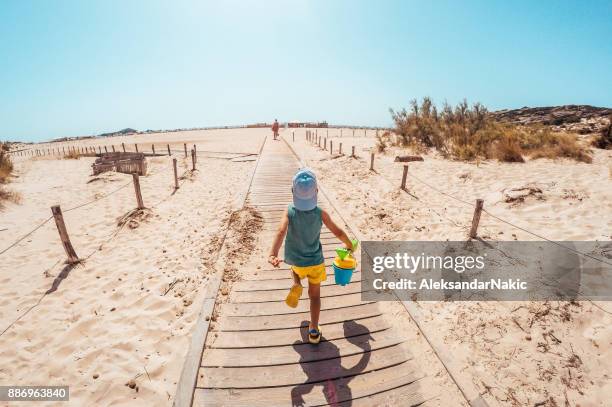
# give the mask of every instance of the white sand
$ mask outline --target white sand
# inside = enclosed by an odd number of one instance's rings
[[[173,195],[172,161],[168,156],[149,159],[149,175],[140,179],[144,203],[150,210],[147,217],[119,227],[116,220],[136,206],[134,190],[131,184],[102,200],[63,215],[77,255],[88,258],[83,264],[63,272],[65,256],[53,220],[2,256],[0,270],[0,330],[4,329],[21,316],[0,338],[0,384],[49,384],[70,386],[71,405],[171,405],[190,339],[189,333],[199,311],[203,289],[212,271],[210,267],[217,253],[219,238],[224,234],[230,213],[230,203],[246,190],[255,161],[235,162],[227,159],[207,158],[203,152],[198,161],[198,171],[184,180],[180,189]],[[131,175],[107,173],[95,177],[90,176],[93,159],[65,160],[38,158],[16,160],[17,179],[8,186],[22,195],[22,204],[8,204],[0,216],[0,245],[0,251],[50,215],[50,206],[60,204],[63,210],[106,194],[131,181]],[[255,130],[247,132],[191,132],[181,136],[198,144],[198,150],[256,152],[268,130]],[[191,164],[178,153],[180,174]],[[135,380],[138,390],[124,386],[131,379]],[[180,137],[176,132],[158,139]],[[57,289],[43,297],[55,282]],[[164,295],[174,281],[174,287]]]
[[[487,161],[480,164],[449,161],[427,154],[424,162],[409,163],[409,172],[436,189],[466,201],[467,205],[441,194],[410,177],[407,182],[410,195],[399,190],[404,163],[393,163],[397,150],[389,150],[384,154],[376,153],[375,173],[369,171],[370,152],[375,144],[374,137],[338,137],[339,132],[329,129],[336,154],[341,141],[344,154],[350,154],[351,146],[356,145],[357,159],[330,156],[330,152],[307,145],[303,130],[296,134],[296,148],[336,197],[336,203],[368,239],[376,240],[465,240],[471,223],[474,201],[478,198],[484,199],[484,206],[495,215],[551,239],[564,240],[612,240],[612,151],[595,150],[593,164],[578,163],[568,160],[534,160],[520,165]],[[612,308],[609,303],[523,302],[466,302],[444,303],[422,302],[417,305],[423,314],[425,332],[452,360],[451,369],[462,384],[472,383],[491,405],[532,405],[542,402],[547,406],[562,405],[601,406],[608,404],[612,390]],[[478,235],[491,240],[538,240],[536,237],[482,214]],[[539,187],[543,193],[528,197],[521,203],[504,203],[504,191],[527,185]]]

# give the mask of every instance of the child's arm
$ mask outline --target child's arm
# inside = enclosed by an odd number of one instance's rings
[[[347,249],[352,250],[353,246],[351,241],[346,234],[340,227],[335,224],[329,215],[325,210],[322,210],[322,221],[333,234],[344,243]]]
[[[278,258],[278,254],[287,230],[288,226],[288,218],[287,211],[286,208],[283,214],[278,228],[277,233],[274,239],[272,247],[269,254],[268,261],[270,263],[275,267],[278,267],[281,261],[282,260]]]

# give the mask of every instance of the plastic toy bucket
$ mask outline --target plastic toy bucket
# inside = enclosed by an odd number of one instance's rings
[[[334,273],[335,281],[336,284],[343,286],[347,285],[350,282],[354,269],[347,269],[341,268],[333,264]]]

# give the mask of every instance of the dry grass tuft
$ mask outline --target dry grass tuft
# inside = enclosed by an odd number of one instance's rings
[[[584,162],[592,162],[588,149],[580,144],[574,135],[554,133],[542,126],[520,126],[497,122],[482,104],[476,103],[470,106],[465,100],[454,107],[446,103],[440,112],[429,98],[424,98],[420,105],[417,100],[411,100],[409,110],[390,111],[396,126],[395,133],[399,136],[394,144],[404,147],[412,147],[419,146],[426,149],[435,149],[444,156],[460,160],[475,160],[493,158],[507,162],[524,162],[524,156],[554,158],[565,157]],[[387,140],[383,145],[385,149],[390,144]],[[377,144],[380,151],[381,142]]]
[[[7,183],[10,176],[13,170],[13,165],[9,155],[6,151],[4,143],[0,143],[0,183],[2,184]]]
[[[63,158],[66,159],[79,159],[81,155],[80,154],[78,151],[74,150],[70,150],[67,154],[65,154]]]

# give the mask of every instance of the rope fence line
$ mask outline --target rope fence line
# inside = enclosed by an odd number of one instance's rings
[[[474,213],[474,217],[472,221],[472,229],[470,233],[470,238],[475,238],[480,216],[480,212],[483,212],[496,220],[543,240],[558,246],[574,253],[600,262],[612,266],[612,263],[607,261],[564,245],[556,241],[550,239],[537,233],[515,224],[496,215],[487,210],[482,207],[483,201],[477,200],[476,208]],[[429,188],[466,206],[473,207],[473,203],[468,202],[431,185],[412,174],[407,171],[407,164],[404,167],[404,175],[402,179],[401,189],[408,193],[405,185],[406,175],[407,175]],[[317,146],[321,149],[321,137],[307,130],[306,133],[306,140],[311,142],[311,146]],[[386,179],[383,175],[374,170],[374,153],[371,152],[370,169],[377,174]],[[457,223],[448,218],[457,226]],[[324,146],[327,144],[325,139]],[[351,157],[355,158],[353,153]]]
[[[133,181],[129,181],[114,190],[94,199],[63,210],[64,213],[76,210],[88,206],[104,199],[116,193],[134,183]],[[0,255],[4,254],[37,231],[55,217],[52,215],[47,218],[27,233],[0,251]],[[181,186],[187,181],[186,175],[193,172],[193,170],[186,169],[180,177],[181,181],[178,185]],[[66,233],[62,233],[60,230],[60,237],[66,248],[66,244],[70,245],[69,239]],[[175,186],[173,193],[151,207],[154,207],[166,200],[175,193],[177,188]],[[195,157],[192,157],[193,163],[193,168],[195,168]],[[140,192],[138,187],[137,195]],[[60,223],[63,224],[63,218]],[[60,229],[59,224],[57,229]]]

